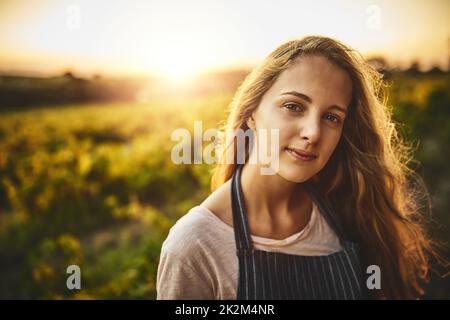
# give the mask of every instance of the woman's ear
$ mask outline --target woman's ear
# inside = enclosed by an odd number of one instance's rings
[[[254,122],[253,113],[246,121],[247,126],[251,129],[254,130],[256,129],[255,120]]]

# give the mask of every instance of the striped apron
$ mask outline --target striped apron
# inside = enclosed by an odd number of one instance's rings
[[[329,255],[319,256],[306,256],[264,251],[254,249],[251,241],[240,180],[243,165],[239,165],[232,176],[232,201],[233,219],[237,253],[239,264],[237,295],[237,300],[270,299],[362,299],[366,296],[363,286],[362,271],[359,259],[358,244],[350,241],[345,241],[342,235],[342,229],[332,210],[318,194],[311,185],[305,183],[305,187],[327,221],[339,237],[342,250]]]

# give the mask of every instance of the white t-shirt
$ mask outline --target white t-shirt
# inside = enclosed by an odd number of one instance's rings
[[[171,229],[162,246],[160,260],[157,273],[157,299],[219,299],[223,300],[236,299],[238,275],[238,261],[235,242],[234,229],[219,218],[207,208],[200,206],[191,208],[188,213],[179,219]],[[339,239],[330,227],[314,202],[310,220],[304,229],[282,240],[266,238],[250,235],[255,249],[276,252],[299,255],[327,255],[341,250]]]

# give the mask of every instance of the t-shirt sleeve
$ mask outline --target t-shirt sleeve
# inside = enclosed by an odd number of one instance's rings
[[[187,261],[183,261],[180,257],[163,249],[161,253],[157,274],[157,300],[177,300],[190,299],[194,300],[207,299],[214,299],[213,289],[202,276],[199,271],[195,270]]]

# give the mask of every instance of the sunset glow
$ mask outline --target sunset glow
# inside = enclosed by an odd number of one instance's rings
[[[0,5],[0,71],[36,72],[53,74],[69,68],[84,74],[102,73],[109,74],[159,74],[175,79],[181,79],[203,71],[246,63],[254,64],[260,60],[273,48],[285,40],[310,34],[319,34],[334,37],[352,46],[366,55],[377,54],[383,55],[393,64],[406,66],[417,59],[426,68],[436,65],[448,68],[450,40],[450,2],[444,0],[426,1],[327,1],[305,5],[304,1],[259,2],[255,0],[242,2],[234,1],[208,1],[204,0],[188,1],[88,1],[84,0],[68,1],[43,0],[35,2],[20,0],[16,1],[2,1]]]

